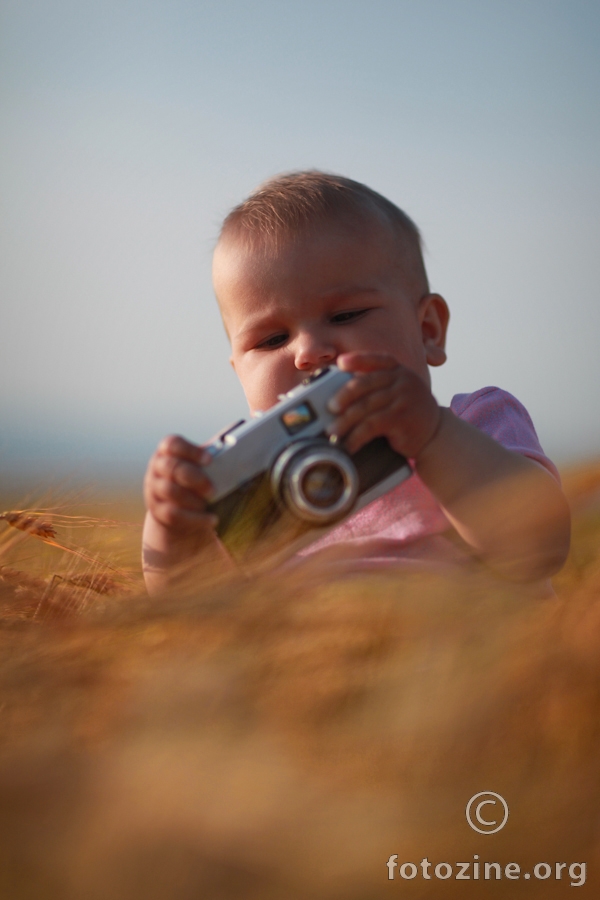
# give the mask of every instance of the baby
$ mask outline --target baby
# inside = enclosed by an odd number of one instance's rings
[[[271,179],[226,217],[214,255],[214,286],[231,346],[231,363],[242,384],[251,412],[267,409],[316,369],[332,363],[355,375],[330,402],[336,417],[331,431],[351,454],[377,436],[385,436],[393,448],[410,459],[414,476],[352,516],[303,552],[322,553],[375,565],[478,557],[505,579],[538,583],[563,565],[569,546],[569,513],[554,466],[543,453],[527,411],[513,396],[494,387],[455,396],[449,409],[440,406],[431,392],[429,366],[443,365],[449,312],[445,299],[429,290],[417,227],[400,209],[370,188],[346,178],[310,170]],[[234,566],[215,533],[216,519],[206,508],[211,496],[210,456],[203,448],[175,435],[164,439],[149,462],[145,483],[144,569],[148,590],[153,593],[168,587],[182,571],[204,573]]]

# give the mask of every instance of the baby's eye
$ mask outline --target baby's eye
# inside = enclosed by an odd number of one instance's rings
[[[265,350],[275,349],[282,345],[287,339],[289,335],[282,333],[270,337],[264,341],[258,344],[256,349],[267,349]]]
[[[357,310],[353,310],[341,312],[331,317],[331,321],[334,323],[338,323],[343,324],[357,319],[365,315],[368,311],[368,309],[361,309]]]

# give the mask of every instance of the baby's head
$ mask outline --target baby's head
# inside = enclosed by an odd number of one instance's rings
[[[364,185],[339,176],[310,171],[276,177],[265,184],[229,214],[224,223],[214,257],[213,272],[215,290],[232,348],[231,362],[244,388],[251,410],[266,409],[315,369],[333,362],[344,353],[355,351],[388,353],[429,382],[428,365],[441,365],[445,360],[444,342],[448,318],[447,305],[439,295],[430,293],[421,250],[420,234],[412,221],[392,203]]]

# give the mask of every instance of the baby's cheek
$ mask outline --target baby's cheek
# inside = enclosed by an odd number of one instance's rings
[[[256,364],[249,367],[240,377],[251,411],[264,410],[268,409],[277,399],[277,392],[276,387],[270,367],[264,363]]]
[[[251,411],[264,410],[268,409],[277,402],[279,394],[285,393],[298,384],[301,379],[301,375],[295,367],[293,354],[287,352],[287,347],[282,349],[258,354],[250,354],[236,365],[235,369],[245,393]]]

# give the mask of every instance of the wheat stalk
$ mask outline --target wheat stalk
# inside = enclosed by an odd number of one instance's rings
[[[100,560],[97,555],[91,555],[81,548],[70,546],[63,541],[57,540],[56,531],[53,524],[33,510],[19,510],[15,511],[6,511],[0,515],[0,520],[6,521],[8,525],[27,534],[39,538],[47,544],[95,565],[99,565],[114,572],[119,572],[118,567],[113,566],[105,560]],[[86,517],[72,516],[59,516],[63,524],[79,524],[87,528],[92,524],[103,524],[103,520],[93,520]],[[117,524],[107,520],[110,525]]]
[[[34,514],[30,514],[26,511],[6,511],[0,515],[0,519],[5,521],[14,528],[45,540],[49,540],[56,537],[56,531],[51,523]]]
[[[67,583],[81,589],[91,590],[100,594],[108,594],[115,593],[123,589],[123,585],[107,574],[102,572],[88,572],[65,579]]]

